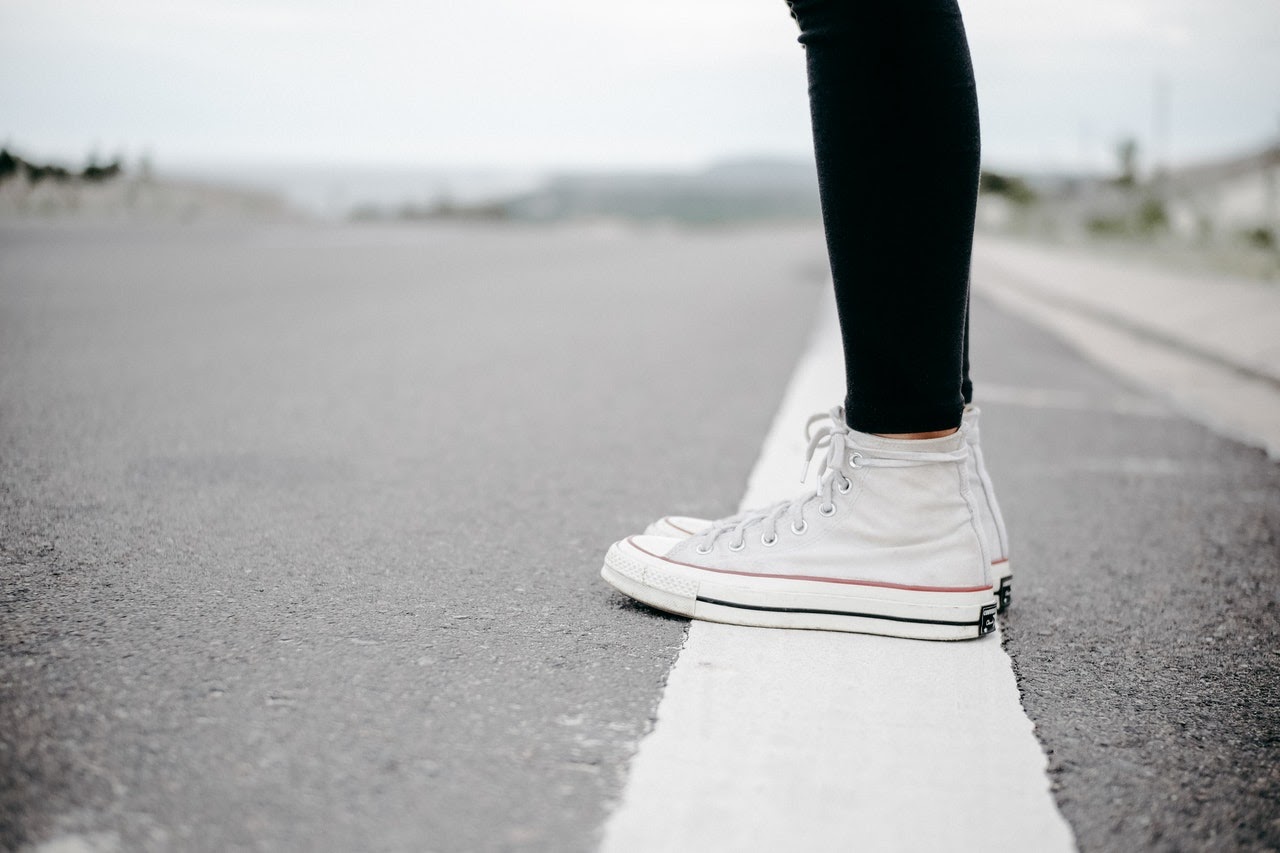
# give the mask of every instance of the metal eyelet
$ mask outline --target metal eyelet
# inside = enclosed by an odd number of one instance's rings
[[[830,517],[835,514],[836,510],[834,503],[829,504],[821,504],[818,509],[820,514],[825,517]]]
[[[704,546],[700,544],[695,549],[696,553],[703,556],[708,555],[712,552],[712,548],[708,546],[704,548]]]
[[[794,522],[791,525],[792,532],[798,535],[804,534],[808,528],[807,522],[802,519],[798,527]]]
[[[731,542],[728,546],[728,550],[735,552],[741,551],[745,546],[745,540],[741,540],[736,543]]]
[[[761,544],[767,547],[771,547],[777,543],[779,537],[775,534],[771,537],[765,537],[762,533],[761,540]]]
[[[841,482],[837,487],[838,491],[842,494],[848,494],[852,487],[852,482],[848,478],[842,477]]]
[[[851,468],[856,468],[860,467],[857,460],[862,459],[863,455],[859,452],[855,452],[850,456],[849,460],[849,464]]]

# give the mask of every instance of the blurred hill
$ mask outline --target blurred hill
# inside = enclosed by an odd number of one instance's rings
[[[817,218],[820,214],[816,173],[812,162],[762,159],[723,162],[696,173],[634,173],[563,175],[552,178],[543,188],[505,203],[505,209],[512,218],[537,220],[602,217],[699,223],[736,222],[757,220]]]
[[[463,204],[444,197],[426,205],[393,208],[365,206],[353,212],[356,219],[478,219],[541,222],[569,220],[615,219],[701,224],[780,220],[816,219],[820,214],[816,173],[812,161],[756,158],[720,162],[702,170],[687,172],[657,172],[635,171],[564,173],[552,175],[531,190],[477,203]]]
[[[503,170],[404,168],[262,166],[210,166],[185,174],[158,174],[145,162],[130,170],[117,161],[104,171],[91,163],[82,170],[36,164],[13,157],[14,166],[0,176],[0,219],[56,219],[168,221],[307,218],[383,221],[468,220],[531,222],[602,219],[702,224],[784,220],[816,220],[820,214],[816,174],[812,161],[777,158],[747,158],[725,161],[694,171],[564,172],[538,176]]]

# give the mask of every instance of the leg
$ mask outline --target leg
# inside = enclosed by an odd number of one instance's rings
[[[970,482],[980,478],[975,412],[959,435],[967,396],[967,307],[979,155],[976,97],[964,31],[955,0],[788,0],[807,51],[813,126],[824,218],[846,361],[847,404],[812,420],[806,434],[811,460],[820,460],[815,490],[794,499],[713,522],[665,518],[644,535],[617,542],[606,555],[602,576],[617,589],[652,606],[697,618],[746,625],[852,631],[928,639],[971,639],[993,632],[999,601],[994,559]]]
[[[968,279],[977,189],[980,146],[975,85],[963,23],[955,0],[896,0],[879,4],[846,0],[789,0],[806,50],[814,140],[827,240],[844,344],[847,386],[846,417],[851,427],[869,433],[911,433],[957,428],[964,404]]]
[[[965,406],[969,407],[973,401],[973,388],[970,376],[969,346],[970,330],[970,311],[969,300],[967,299],[964,319],[962,373],[962,395]]]

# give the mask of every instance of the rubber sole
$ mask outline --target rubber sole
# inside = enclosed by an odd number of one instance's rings
[[[992,562],[992,573],[994,578],[993,591],[997,607],[997,612],[1002,614],[1010,608],[1012,597],[1012,573],[1009,559]],[[691,522],[700,522],[704,526],[707,522],[696,519],[690,519],[690,529],[669,517],[664,517],[649,525],[644,532],[645,534],[676,538],[682,538],[696,534],[699,528]]]
[[[610,547],[601,571],[602,578],[624,594],[655,608],[691,618],[746,626],[838,631],[930,640],[972,640],[995,631],[996,605],[989,590],[965,591],[925,591],[821,581],[735,575],[700,570],[696,567],[661,560],[631,547],[625,540]]]

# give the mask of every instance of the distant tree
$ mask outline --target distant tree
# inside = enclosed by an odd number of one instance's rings
[[[63,166],[49,163],[41,164],[30,161],[4,148],[0,148],[0,182],[19,175],[24,175],[28,183],[34,185],[46,181],[64,183],[76,181],[91,182],[102,182],[116,177],[124,171],[120,157],[106,164],[99,164],[96,157],[91,157],[85,167],[77,173]]]
[[[1150,234],[1167,229],[1169,224],[1168,215],[1165,206],[1161,200],[1154,197],[1143,199],[1136,213],[1136,225],[1139,233]]]
[[[1022,205],[1030,204],[1036,200],[1035,192],[1030,188],[1022,178],[984,170],[980,172],[979,185],[979,193],[1005,196],[1012,202]]]
[[[1248,245],[1258,249],[1272,250],[1277,248],[1276,233],[1270,228],[1263,226],[1242,230],[1241,235]]]
[[[89,182],[102,182],[118,176],[124,169],[119,158],[105,165],[99,165],[94,158],[85,166],[80,175],[83,180]]]
[[[16,175],[20,171],[22,164],[22,160],[14,155],[5,148],[0,148],[0,183],[1,183]]]

